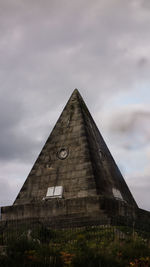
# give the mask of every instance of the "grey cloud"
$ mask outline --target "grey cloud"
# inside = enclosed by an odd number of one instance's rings
[[[144,120],[144,124],[145,126],[146,128],[148,124],[149,126],[150,120],[150,111],[148,110],[140,110],[140,107],[139,110],[119,110],[117,114],[114,114],[113,120],[111,117],[112,122],[113,121],[115,121],[115,124],[113,123],[109,125],[110,129],[119,133],[119,132],[126,133],[128,132],[129,133],[132,131],[137,130],[136,127],[136,126],[140,127],[140,123],[142,123],[142,125]],[[143,127],[142,129],[139,129],[144,131]],[[149,132],[150,134],[150,131]]]
[[[60,7],[52,2],[45,2],[45,6],[40,0],[35,8],[31,0],[30,12],[27,4],[15,6],[20,11],[17,15],[18,19],[14,20],[11,26],[14,31],[21,31],[21,36],[17,43],[22,44],[18,46],[16,42],[13,47],[17,47],[16,52],[8,48],[9,62],[9,66],[17,64],[17,69],[22,79],[26,74],[28,81],[25,88],[30,88],[30,73],[32,73],[32,83],[41,88],[43,82],[45,81],[44,90],[48,90],[48,84],[56,86],[60,89],[60,84],[67,83],[69,89],[70,80],[64,78],[64,74],[63,69],[65,69],[74,84],[80,79],[79,86],[88,88],[83,78],[89,76],[90,86],[96,87],[94,80],[98,84],[101,78],[103,87],[108,90],[112,89],[111,82],[116,91],[116,80],[120,73],[120,83],[126,82],[127,76],[124,79],[117,61],[124,49],[126,49],[125,45],[119,49],[116,45],[122,36],[135,34],[140,29],[136,29],[136,24],[133,20],[129,11],[128,21],[123,12],[123,8],[127,6],[120,5],[114,0],[114,8],[111,3],[109,11],[109,4],[104,5],[102,1],[101,5],[96,1],[91,4],[87,0],[85,6],[81,5],[79,10],[77,3],[70,5],[65,0]],[[49,67],[49,77],[39,73],[43,73]],[[122,57],[124,68],[129,62]],[[133,70],[129,69],[128,74],[131,80]],[[80,76],[78,72],[79,66],[82,71]],[[108,76],[110,81],[109,86],[106,86],[108,78]],[[116,17],[116,10],[120,10],[121,16],[118,12]],[[133,41],[132,48],[134,45],[134,35],[132,36]],[[59,83],[56,76],[59,75]]]
[[[11,133],[11,131],[10,131],[1,139],[0,144],[0,159],[3,160],[14,160],[19,159],[22,161],[31,161],[36,151],[39,146],[38,142],[36,143],[33,138],[31,140],[28,138],[24,136],[18,136]]]
[[[13,202],[25,179],[28,173],[30,168],[31,168],[31,164],[24,163],[24,164],[17,162],[11,162],[7,161],[9,162],[0,162],[0,170],[1,168],[0,177],[0,206],[7,205],[12,205]]]
[[[140,68],[144,67],[149,63],[149,59],[145,57],[141,57],[138,61],[137,63]]]
[[[147,9],[145,10],[150,9],[150,2],[146,0],[140,0],[139,2],[143,8]]]
[[[149,74],[149,61],[150,47],[149,29],[150,17],[145,9],[146,1],[121,1],[117,0],[107,1],[86,1],[49,0],[44,1],[40,0],[34,1],[5,0],[0,2],[0,84],[0,126],[1,130],[0,149],[0,160],[6,162],[20,159],[20,162],[31,161],[35,158],[56,121],[74,87],[81,89],[82,94],[94,116],[97,110],[101,110],[103,106],[120,92],[134,90],[137,84],[150,83]],[[110,133],[126,133],[130,136],[136,129],[141,121],[148,121],[146,115],[131,113],[122,114],[126,117],[123,123],[119,115],[110,118],[116,123],[112,126],[110,120]],[[145,139],[150,135],[146,127],[144,132],[140,131]]]
[[[150,189],[149,182],[149,180],[147,184],[145,187],[137,187],[136,184],[132,187],[131,188],[132,191],[135,199],[136,199],[137,202],[139,207],[150,211],[149,196]]]
[[[6,181],[7,180],[3,180],[1,177],[0,182],[0,188],[2,188],[1,192],[0,193],[0,206],[2,206],[6,204],[7,202],[9,206],[10,202],[9,202],[12,197],[10,197],[10,193],[12,192],[11,188]],[[8,200],[8,196],[9,194],[9,198]]]
[[[150,186],[149,181],[150,177],[148,173],[146,174],[145,172],[145,175],[140,175],[142,176],[137,175],[133,177],[130,177],[130,180],[128,180],[130,185],[130,187],[135,199],[136,199],[137,203],[138,204],[140,208],[146,209],[150,211],[150,205],[149,198]]]
[[[6,205],[7,202],[7,205],[12,205],[15,195],[16,192],[15,191],[11,185],[10,185],[6,179],[0,178],[0,190],[1,188],[0,193],[0,207]],[[16,187],[17,189],[17,185],[16,183]]]
[[[0,115],[0,129],[1,134],[0,143],[0,159],[3,160],[14,160],[17,158],[19,159],[28,161],[32,159],[34,151],[36,151],[36,147],[40,146],[39,145],[39,142],[35,140],[34,135],[33,137],[31,133],[29,134],[25,134],[20,132],[20,127],[23,122],[25,119],[26,114],[24,108],[19,101],[14,98],[13,94],[10,98],[9,94],[3,94],[2,92],[1,96]]]

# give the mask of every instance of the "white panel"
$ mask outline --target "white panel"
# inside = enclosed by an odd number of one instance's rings
[[[63,188],[62,186],[58,186],[54,187],[48,187],[47,191],[46,198],[43,199],[50,198],[62,198]]]
[[[117,199],[123,200],[123,198],[120,191],[117,189],[114,188],[112,189],[114,197]]]
[[[53,197],[54,195],[54,187],[48,187],[46,197]]]
[[[55,189],[54,193],[54,197],[62,197],[63,189],[63,187],[61,186],[56,186]]]

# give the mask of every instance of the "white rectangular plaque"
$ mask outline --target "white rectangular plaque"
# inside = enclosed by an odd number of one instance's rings
[[[46,195],[46,199],[49,198],[62,198],[63,188],[63,186],[57,186],[53,187],[48,187]]]
[[[63,187],[61,186],[56,186],[54,192],[54,197],[60,197],[61,199],[63,191]]]
[[[112,188],[113,194],[116,199],[123,200],[123,198],[120,191],[118,189],[114,188],[113,189]]]
[[[48,187],[46,197],[53,197],[54,193],[54,187]]]

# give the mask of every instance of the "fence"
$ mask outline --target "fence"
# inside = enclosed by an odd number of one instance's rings
[[[25,220],[21,223],[18,221],[8,221],[4,223],[1,223],[0,230],[0,243],[1,249],[0,266],[13,266],[17,267],[22,266],[41,266],[45,267],[50,266],[54,267],[69,266],[87,267],[118,266],[130,266],[130,263],[133,263],[135,259],[140,261],[142,256],[143,264],[149,264],[150,248],[150,231],[147,231],[147,227],[143,225],[142,229],[135,224],[135,223],[127,225],[127,221],[123,226],[122,220],[112,220],[111,224],[107,224],[102,221],[97,225],[59,229],[54,227],[52,228],[48,226],[48,221],[38,221],[33,219],[31,220]],[[139,266],[150,266],[150,265],[136,265]]]

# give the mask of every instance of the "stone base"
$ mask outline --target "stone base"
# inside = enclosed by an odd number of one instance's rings
[[[98,196],[94,197],[88,197],[72,199],[51,199],[46,201],[28,204],[20,205],[7,206],[2,208],[2,222],[18,221],[34,221],[43,222],[51,227],[60,227],[58,228],[68,227],[87,226],[103,224],[118,224],[122,225],[126,224],[133,224],[133,222],[137,224],[150,226],[150,212],[146,211],[127,205],[125,202],[108,198],[104,198]]]

